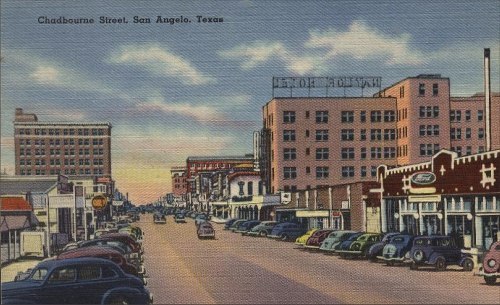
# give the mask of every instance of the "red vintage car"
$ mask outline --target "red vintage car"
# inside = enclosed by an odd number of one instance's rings
[[[327,238],[330,233],[334,231],[333,229],[322,229],[315,231],[307,240],[304,246],[304,249],[313,250],[319,250],[321,243]]]
[[[123,242],[127,244],[132,248],[133,252],[137,252],[143,254],[144,251],[142,249],[140,244],[132,237],[129,234],[125,233],[107,233],[109,234],[104,234],[99,237],[102,239],[106,239],[117,240]]]
[[[486,284],[491,285],[495,285],[496,279],[500,277],[500,240],[491,245],[489,250],[484,255],[482,265],[479,269],[479,274],[484,277]]]
[[[60,260],[64,259],[86,257],[92,257],[108,259],[112,261],[120,266],[124,272],[132,275],[139,276],[137,269],[134,265],[128,263],[124,256],[120,252],[109,247],[99,246],[92,246],[88,247],[77,248],[63,252],[56,257],[56,259]]]

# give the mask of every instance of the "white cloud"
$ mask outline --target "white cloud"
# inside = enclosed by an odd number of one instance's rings
[[[400,64],[407,65],[419,65],[424,63],[425,59],[422,53],[412,48],[410,35],[404,33],[398,36],[392,36],[382,33],[375,28],[370,27],[361,21],[354,21],[350,26],[346,32],[340,32],[332,29],[325,32],[317,31],[311,31],[309,40],[305,44],[306,47],[313,48],[325,48],[327,53],[324,55],[328,58],[334,58],[340,55],[347,55],[359,60],[367,60],[384,58],[387,65],[396,65]]]
[[[55,68],[50,66],[38,66],[32,74],[30,75],[32,79],[41,84],[57,85],[61,84],[60,83],[61,72]]]
[[[159,75],[175,77],[179,78],[184,84],[193,85],[200,85],[214,82],[214,79],[205,75],[199,71],[187,60],[179,56],[174,54],[165,48],[155,45],[151,45],[149,46],[126,46],[121,48],[121,50],[113,54],[110,59],[111,63],[136,65],[144,68],[151,72]]]
[[[330,66],[335,63],[335,59],[339,56],[350,56],[358,60],[383,60],[386,65],[422,65],[425,61],[425,55],[411,47],[411,38],[409,34],[387,35],[374,28],[371,28],[362,21],[354,21],[345,32],[331,29],[327,31],[311,31],[309,39],[303,43],[303,50],[300,54],[281,42],[265,41],[257,41],[240,45],[228,50],[220,51],[219,55],[225,58],[240,60],[242,69],[250,69],[265,65],[274,59],[282,62],[288,71],[301,75],[325,70],[325,66]]]

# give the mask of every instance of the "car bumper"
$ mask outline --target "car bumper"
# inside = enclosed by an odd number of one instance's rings
[[[478,275],[480,276],[496,278],[500,278],[500,272],[489,273],[485,273],[483,267],[481,267],[480,266]]]
[[[304,248],[310,250],[318,250],[321,248],[318,246],[308,245],[304,245]]]

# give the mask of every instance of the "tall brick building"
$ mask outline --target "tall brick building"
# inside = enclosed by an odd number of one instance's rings
[[[33,175],[41,176],[62,174],[71,176],[76,175],[80,176],[111,177],[111,124],[94,122],[40,122],[35,114],[24,113],[21,108],[17,108],[15,113],[14,128],[15,156],[15,174],[28,176]]]

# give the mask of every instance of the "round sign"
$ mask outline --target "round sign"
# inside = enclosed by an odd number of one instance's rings
[[[400,215],[397,213],[395,213],[394,216],[395,219],[398,219]]]
[[[103,209],[106,205],[107,203],[107,199],[106,197],[101,195],[96,195],[98,196],[94,196],[92,200],[92,207],[97,210]]]

